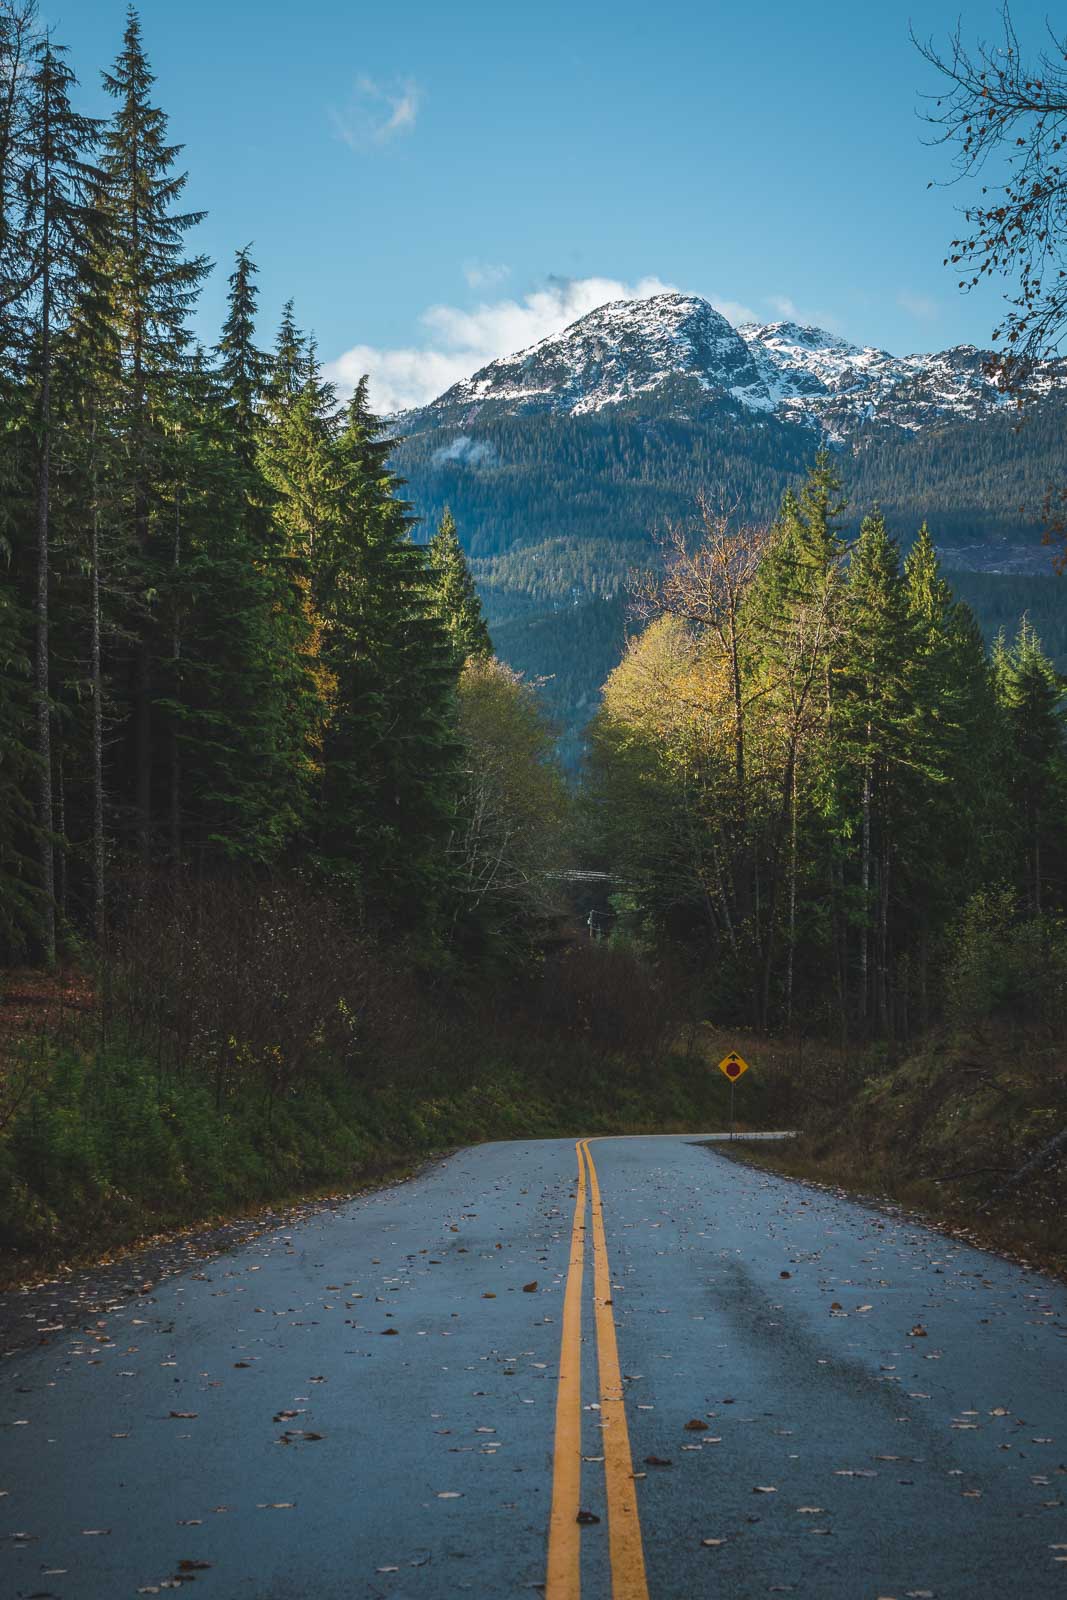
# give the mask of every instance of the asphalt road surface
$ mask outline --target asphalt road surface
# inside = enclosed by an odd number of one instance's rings
[[[493,1144],[460,1153],[414,1180],[306,1219],[123,1301],[86,1325],[42,1330],[46,1342],[0,1363],[0,1595],[113,1599],[185,1589],[208,1600],[440,1600],[454,1596],[626,1600],[793,1595],[818,1600],[953,1600],[1067,1595],[1067,1291],[1058,1283],[861,1205],[738,1166],[696,1136]]]

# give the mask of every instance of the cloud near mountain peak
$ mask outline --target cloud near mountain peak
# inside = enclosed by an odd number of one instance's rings
[[[491,361],[513,353],[558,332],[597,307],[610,301],[643,299],[677,290],[675,286],[649,274],[632,284],[602,276],[580,278],[550,277],[544,284],[522,296],[482,302],[469,309],[443,304],[430,305],[418,318],[428,337],[419,345],[390,349],[359,343],[328,364],[327,374],[342,392],[350,392],[365,373],[368,377],[371,403],[379,412],[387,413],[423,405]],[[732,321],[743,321],[753,314],[739,303],[711,298],[711,303]]]

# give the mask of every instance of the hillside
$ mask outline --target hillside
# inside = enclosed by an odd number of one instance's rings
[[[723,493],[741,517],[766,521],[824,443],[837,454],[853,524],[877,501],[892,531],[906,543],[927,519],[949,567],[1043,576],[1049,565],[1033,515],[1049,484],[1061,478],[1067,367],[1056,363],[1037,372],[1025,423],[985,370],[989,354],[968,346],[905,358],[850,343],[824,330],[783,322],[734,328],[705,301],[687,295],[660,295],[652,300],[608,304],[526,351],[495,361],[424,408],[393,420],[401,436],[393,455],[418,515],[429,525],[450,505],[480,585],[498,648],[517,668],[553,680],[548,697],[573,738],[621,644],[626,572],[649,561],[655,533],[668,522],[692,519],[699,492]],[[987,600],[1000,623],[1002,607],[987,587],[978,600],[980,618]],[[1027,603],[1046,610],[1035,590]]]
[[[1067,1171],[1058,1137],[1067,1125],[1067,1073],[1062,1038],[1050,1040],[1048,1032],[998,1024],[977,1033],[937,1034],[908,1050],[892,1065],[833,1058],[832,1067],[817,1067],[798,1046],[752,1044],[752,1055],[773,1083],[792,1082],[792,1114],[799,1138],[787,1145],[743,1149],[742,1159],[797,1177],[906,1207],[980,1246],[1020,1253],[1035,1265],[1065,1274],[1067,1265],[1061,1218],[1067,1193]]]

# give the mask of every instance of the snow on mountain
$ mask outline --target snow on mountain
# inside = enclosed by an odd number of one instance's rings
[[[937,353],[897,357],[873,346],[860,347],[822,329],[784,321],[734,327],[704,299],[673,292],[643,300],[608,303],[525,350],[493,362],[447,391],[421,413],[426,420],[472,421],[487,406],[494,413],[555,412],[577,416],[655,396],[681,415],[716,402],[806,425],[838,443],[865,425],[915,431],[942,420],[977,418],[1010,403],[984,369],[986,354],[969,345]],[[1055,363],[1036,375],[1035,388],[1067,387],[1067,364]]]
[[[549,410],[578,415],[628,401],[657,389],[673,377],[691,378],[706,392],[737,386],[761,395],[761,376],[746,345],[726,319],[700,297],[664,293],[649,299],[609,303],[589,313],[565,329],[512,356],[498,359],[446,392],[434,406],[507,401],[520,411]]]

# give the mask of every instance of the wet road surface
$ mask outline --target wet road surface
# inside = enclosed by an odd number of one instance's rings
[[[591,1140],[587,1155],[567,1140],[493,1144],[460,1153],[416,1179],[305,1219],[139,1294],[0,1362],[0,1595],[102,1600],[183,1589],[219,1600],[548,1596],[548,1600],[682,1600],[786,1594],[817,1600],[910,1600],[1067,1595],[1067,1292],[1063,1285],[900,1220],[728,1161],[696,1136]]]

